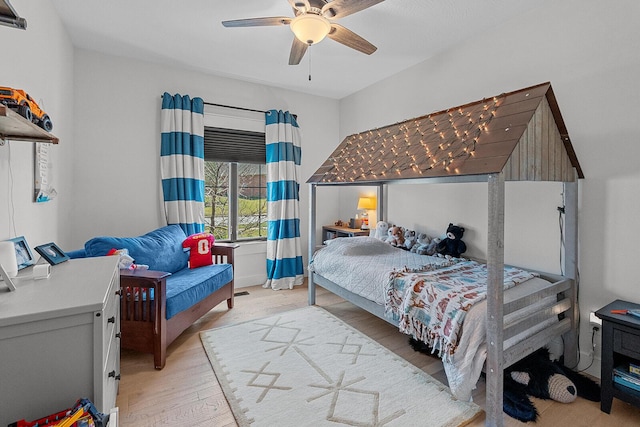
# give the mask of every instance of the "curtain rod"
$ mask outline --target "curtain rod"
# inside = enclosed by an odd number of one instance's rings
[[[267,113],[267,111],[248,108],[221,104],[207,102],[203,101],[204,104],[207,105],[226,108],[234,109],[259,113]],[[163,95],[159,96],[162,100],[163,96]]]
[[[226,108],[235,109],[239,110],[246,111],[261,113],[267,113],[267,111],[260,110],[242,107],[239,107],[221,104],[212,103],[204,101],[204,104],[207,105]]]
[[[226,108],[234,109],[253,112],[266,114],[268,111],[254,109],[242,107],[233,106],[222,104],[211,103],[209,102],[203,101],[204,104],[207,105]],[[297,114],[292,114],[292,115],[297,121]],[[160,98],[162,99],[163,97],[161,94]]]

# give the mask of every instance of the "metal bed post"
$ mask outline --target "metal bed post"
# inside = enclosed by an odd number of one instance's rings
[[[485,425],[489,426],[502,427],[504,423],[503,416],[503,370],[504,366],[503,345],[504,333],[503,329],[504,297],[504,224],[505,202],[505,181],[504,172],[497,174],[489,174],[488,179],[488,236],[487,249],[488,261],[487,306],[487,321],[486,402],[486,418]]]
[[[385,195],[384,186],[386,184],[380,183],[377,187],[377,198],[378,202],[377,211],[376,216],[377,214],[377,221],[385,221],[385,214],[384,216],[386,206],[384,200]]]
[[[576,332],[579,325],[579,311],[577,290],[579,285],[578,280],[578,181],[577,176],[573,182],[564,182],[565,206],[565,230],[563,274],[564,276],[573,280],[575,284],[571,289],[569,297],[571,299],[573,309],[567,312],[571,320],[571,330],[563,335],[564,347],[564,365],[570,367],[576,367],[578,363],[578,356],[577,352],[578,344],[578,336]]]
[[[310,265],[315,249],[316,239],[316,184],[309,184],[310,192],[309,215],[309,226],[308,249],[308,264]],[[308,305],[315,305],[315,284],[313,278],[313,272],[308,268]]]

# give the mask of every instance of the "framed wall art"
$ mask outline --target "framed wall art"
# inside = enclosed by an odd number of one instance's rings
[[[35,161],[34,170],[34,201],[37,203],[41,203],[49,201],[54,198],[57,194],[56,190],[53,188],[51,180],[52,176],[51,169],[51,162],[49,156],[51,143],[39,143],[34,145],[34,149],[35,153],[34,157]]]

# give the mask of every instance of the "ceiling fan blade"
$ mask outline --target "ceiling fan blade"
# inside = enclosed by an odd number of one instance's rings
[[[294,36],[289,59],[289,65],[298,65],[305,54],[308,47],[308,45],[302,42]]]
[[[311,6],[308,0],[288,0],[290,4],[294,10],[296,14],[301,13],[305,13],[310,10]]]
[[[254,18],[242,19],[234,20],[222,21],[222,25],[226,27],[242,27],[265,26],[274,26],[287,25],[291,22],[292,18],[286,17],[264,17],[260,18]]]
[[[338,19],[363,10],[382,2],[383,0],[333,0],[324,5],[321,11],[322,15],[329,19]]]
[[[340,25],[333,23],[331,26],[331,30],[327,36],[333,40],[366,54],[370,55],[376,51],[378,48],[360,36]]]

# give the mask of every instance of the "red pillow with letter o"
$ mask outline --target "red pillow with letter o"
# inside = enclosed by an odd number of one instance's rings
[[[211,249],[214,244],[215,240],[214,236],[209,233],[199,233],[188,236],[182,244],[183,248],[190,248],[189,267],[192,269],[213,264]]]

